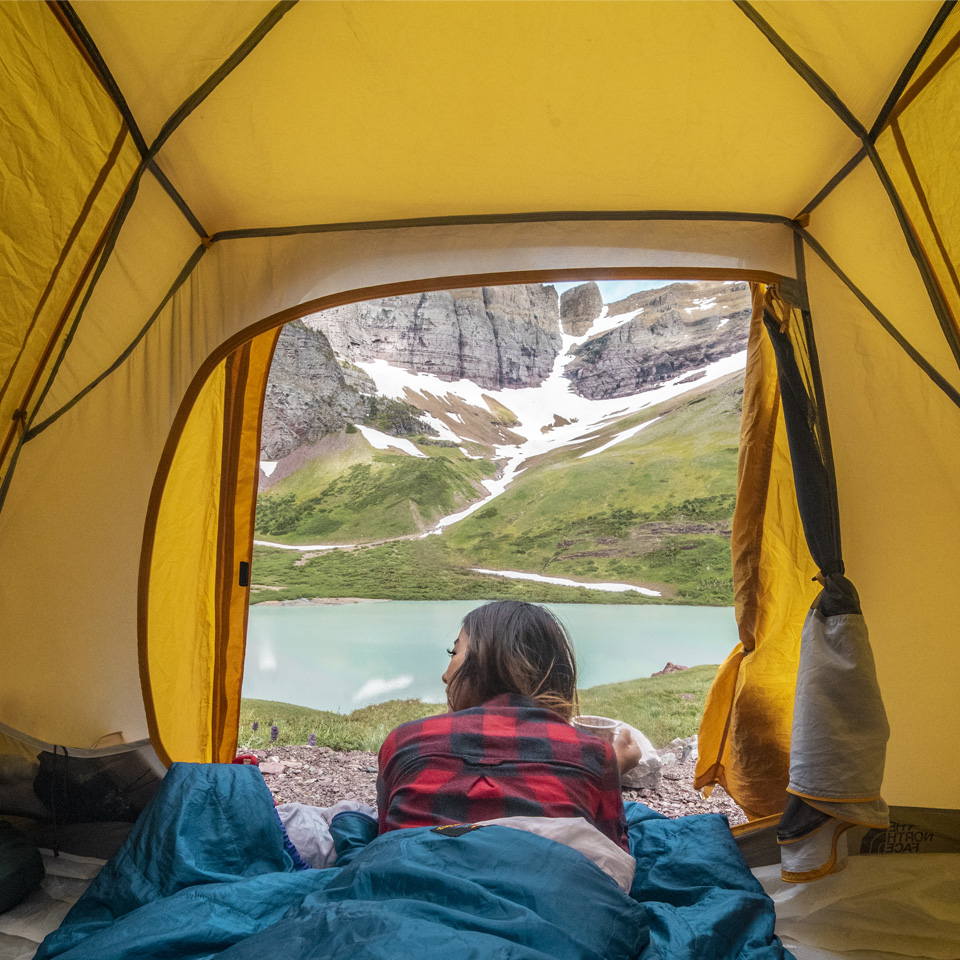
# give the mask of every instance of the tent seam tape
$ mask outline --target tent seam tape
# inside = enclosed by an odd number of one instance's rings
[[[97,79],[123,118],[142,158],[146,156],[148,149],[145,139],[120,88],[96,45],[79,16],[67,0],[48,0],[47,4],[60,24],[80,50]]]
[[[919,176],[904,139],[898,120],[894,118],[889,125],[902,162],[918,199],[955,289],[960,295],[960,279],[943,241],[942,236],[937,226],[925,192],[920,181]]]
[[[887,124],[896,119],[906,110],[926,87],[933,81],[960,46],[960,31],[958,31],[947,44],[925,71],[901,97],[886,119]],[[877,132],[878,137],[882,130]]]
[[[261,20],[241,43],[173,112],[163,126],[150,146],[147,157],[152,159],[181,124],[246,58],[290,9],[296,5],[297,0],[280,0]]]
[[[39,424],[30,427],[25,434],[24,442],[34,439],[74,406],[119,367],[126,360],[141,341],[158,318],[165,306],[187,279],[208,248],[202,243],[194,251],[155,310],[131,342],[110,366],[99,375],[70,400]]]
[[[868,133],[869,140],[874,143],[885,125],[904,89],[911,79],[923,57],[956,4],[957,0],[945,0],[924,36],[905,66]],[[798,216],[811,213],[854,168],[861,162],[865,155],[865,147],[861,148],[802,210]]]
[[[866,296],[843,271],[818,241],[803,228],[799,228],[799,232],[810,247],[831,271],[838,277],[926,375],[960,409],[960,392],[941,375]]]
[[[100,253],[98,262],[86,291],[52,368],[49,376],[27,424],[27,434],[54,382],[67,352],[99,280],[103,273],[114,249],[120,232],[137,196],[141,179],[146,168],[142,161],[134,174],[122,198],[110,226],[106,240]]]
[[[944,298],[938,281],[915,232],[897,191],[874,145],[866,140],[865,145],[873,166],[893,208],[908,248],[915,262],[944,336],[958,366],[960,369],[960,334],[954,324],[952,314]]]
[[[33,318],[6,379],[0,390],[0,400],[5,395],[14,371],[18,365],[41,312],[64,263],[109,175],[115,166],[128,132],[126,127],[121,123],[116,140],[102,167],[68,236],[57,262],[34,312]],[[25,410],[64,324],[78,290],[90,269],[85,265],[80,274],[82,279],[80,284],[75,284],[74,291],[67,301],[67,307],[51,331],[33,376],[17,409]],[[14,427],[11,428],[0,452],[0,463],[5,457]],[[103,234],[94,244],[93,253],[97,253]],[[87,263],[93,262],[88,255]]]
[[[751,20],[790,65],[834,111],[861,140],[893,207],[909,249],[919,269],[930,300],[954,357],[960,368],[960,337],[949,321],[950,317],[931,268],[917,241],[892,182],[867,131],[830,87],[786,42],[746,0],[733,0],[739,9]],[[952,45],[960,46],[960,32],[901,100],[893,115],[897,115],[906,107],[929,80],[949,57]]]
[[[866,156],[866,149],[862,145],[858,150],[805,206],[795,219],[811,213],[843,181],[862,161]]]
[[[367,221],[359,221],[229,230],[219,231],[211,236],[211,243],[227,240],[288,236],[297,234],[416,228],[424,227],[522,223],[599,221],[604,222],[622,222],[655,220],[678,221],[762,222],[792,226],[792,218],[774,214],[715,211],[693,211],[649,210],[645,211],[546,211],[523,213],[459,215]]]
[[[871,142],[875,142],[897,104],[903,92],[933,41],[956,4],[957,0],[945,0],[918,46],[908,61],[878,114],[868,134]]]
[[[747,0],[732,0],[735,4],[768,40],[790,66],[853,133],[862,139],[866,134],[865,128],[831,87],[792,48]]]
[[[0,484],[0,511],[2,511],[20,453],[23,447],[23,439],[21,438],[10,457],[5,475],[4,475],[2,484]]]
[[[137,180],[141,167],[134,174],[123,195],[100,236],[89,257],[58,322],[58,337],[74,304],[76,297],[87,281],[93,261],[99,261],[71,328],[60,347],[57,359],[31,416],[24,424],[25,428],[10,459],[0,487],[0,511],[2,511],[20,453],[28,438],[29,428],[52,385],[87,302],[88,302],[112,245],[129,210],[129,204],[125,208],[130,192]],[[45,368],[46,359],[42,362]],[[50,342],[52,350],[53,338]]]
[[[201,240],[206,240],[209,235],[181,194],[177,191],[154,157],[148,164],[151,173],[180,211]]]

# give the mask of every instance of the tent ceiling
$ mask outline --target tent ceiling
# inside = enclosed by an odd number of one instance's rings
[[[147,142],[151,143],[169,117],[242,42],[274,5],[273,0],[251,0],[241,3],[219,3],[196,0],[145,2],[141,0],[116,0],[107,4],[96,0],[80,0],[72,5],[92,36],[126,99]]]
[[[857,139],[733,3],[698,2],[674,3],[298,3],[181,125],[159,153],[160,164],[208,231],[300,224],[549,210],[733,210],[795,215],[859,146]],[[81,3],[76,7],[150,142],[166,117],[227,56],[270,7],[261,3],[159,3]],[[762,10],[811,61],[868,126],[936,12],[937,3],[765,4]],[[717,70],[717,58],[740,65],[736,71]],[[820,53],[806,48],[816,35]]]
[[[763,0],[753,3],[754,8],[819,75],[835,92],[865,128],[870,129],[907,59],[919,43],[941,6],[939,0],[910,3],[909,8],[883,0],[838,3],[815,0],[811,2],[783,2],[779,0]]]

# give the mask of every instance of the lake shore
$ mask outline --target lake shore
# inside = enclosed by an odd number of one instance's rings
[[[391,601],[386,599],[347,597],[328,598],[324,597],[302,598],[290,600],[264,600],[256,601],[256,606],[278,606],[282,607],[301,606],[333,606],[355,604],[386,603]]]
[[[243,696],[247,698],[303,705],[316,709],[347,713],[382,700],[384,691],[397,698],[442,702],[446,695],[440,678],[447,661],[446,653],[465,616],[481,601],[423,601],[349,602],[357,594],[346,589],[332,598],[309,599],[303,596],[278,595],[249,609]],[[689,665],[721,663],[739,639],[733,609],[652,604],[633,606],[581,604],[550,604],[567,628],[577,649],[579,682],[583,688],[651,675],[669,660]]]

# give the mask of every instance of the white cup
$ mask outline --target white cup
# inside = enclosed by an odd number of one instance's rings
[[[572,726],[580,731],[592,734],[612,744],[621,725],[621,722],[607,717],[586,715],[574,716],[571,722]]]

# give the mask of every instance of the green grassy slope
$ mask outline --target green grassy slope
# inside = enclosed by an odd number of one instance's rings
[[[457,511],[483,494],[478,481],[496,472],[490,461],[466,458],[458,448],[422,445],[426,458],[371,450],[368,445],[355,442],[331,464],[319,459],[309,462],[259,498],[256,527],[258,537],[291,543],[352,543],[403,536],[421,532],[440,517]]]
[[[258,497],[258,513],[261,504],[275,497],[292,494],[299,499],[306,499],[317,495],[331,483],[355,465],[372,463],[376,450],[357,432],[337,439],[337,444],[331,444],[331,449],[322,456],[308,461],[289,476],[277,482]]]
[[[619,422],[590,444],[556,451],[522,474],[505,494],[443,534],[451,549],[474,566],[496,569],[511,569],[582,580],[611,580],[658,585],[668,597],[704,603],[730,603],[732,593],[728,535],[735,501],[741,382],[735,379],[686,399],[680,399]],[[598,447],[612,435],[658,415],[662,419],[600,454],[579,460],[584,451]]]
[[[378,750],[387,734],[400,723],[445,711],[445,705],[426,704],[418,700],[395,700],[369,706],[345,715],[285,703],[244,698],[241,703],[239,734],[239,751],[269,748],[272,724],[278,727],[277,745],[306,744],[311,732],[316,734],[318,744],[341,750],[353,749]],[[680,673],[593,687],[579,692],[579,706],[582,713],[615,717],[644,732],[656,746],[664,745],[676,737],[686,737],[697,733],[708,689],[716,673],[717,666],[699,666]],[[252,731],[252,722],[258,722],[258,731]]]
[[[317,555],[303,562],[297,552],[259,546],[254,547],[252,602],[291,600],[314,597],[353,597],[400,600],[469,600],[520,599],[534,602],[575,603],[643,603],[652,601],[636,593],[616,594],[483,575],[472,572],[460,555],[452,553],[439,535],[350,550],[334,550]]]

